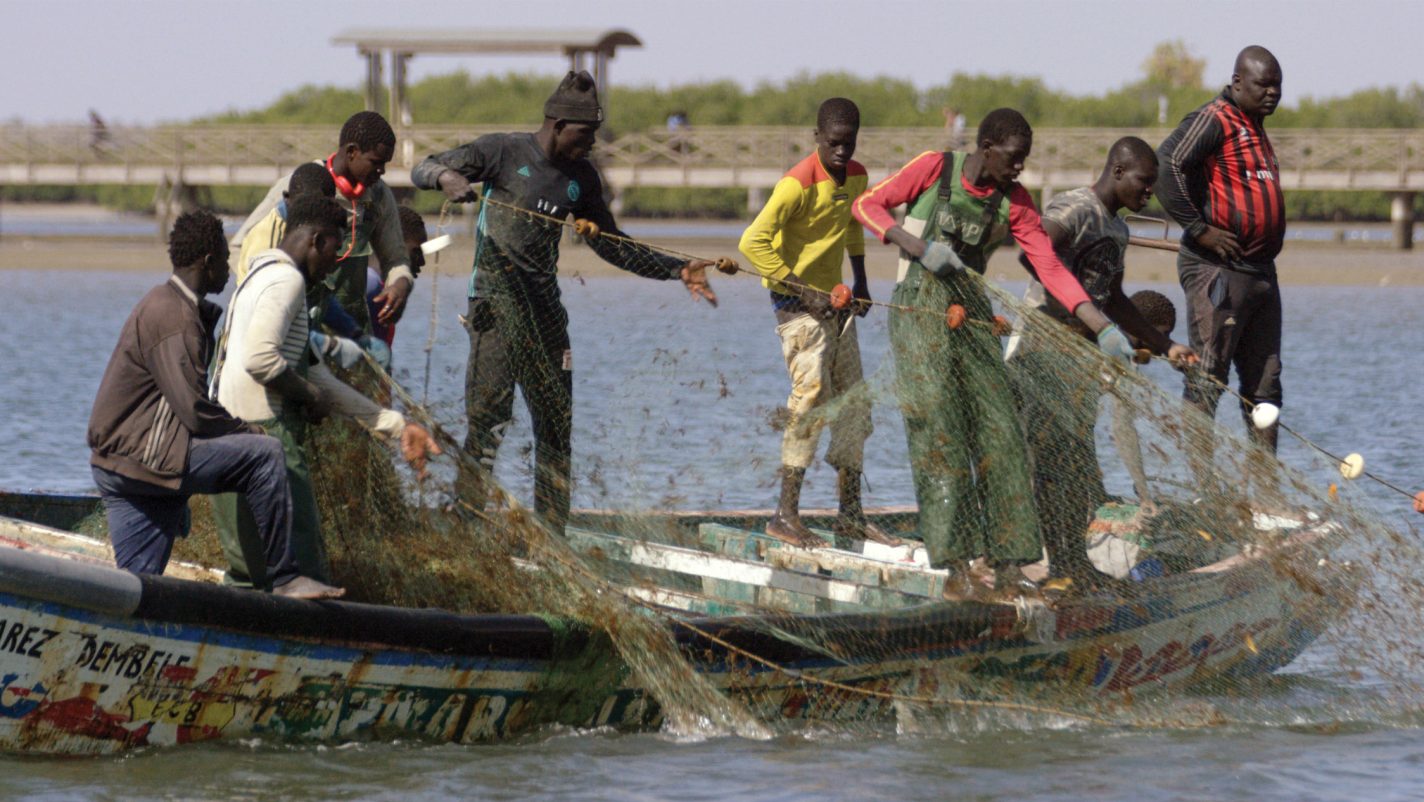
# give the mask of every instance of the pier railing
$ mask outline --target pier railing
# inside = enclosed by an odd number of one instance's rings
[[[0,125],[0,181],[10,185],[71,184],[267,185],[296,164],[327,153],[335,147],[334,126],[187,126],[117,127]],[[701,127],[675,132],[660,130],[620,133],[599,144],[595,157],[608,180],[616,186],[660,186],[765,188],[814,147],[808,126],[792,127]],[[1286,188],[1411,192],[1424,189],[1424,131],[1373,129],[1279,129],[1271,132]],[[1089,182],[1101,168],[1107,148],[1118,136],[1133,133],[1156,145],[1169,131],[1158,129],[1038,129],[1024,184],[1059,189]],[[863,128],[856,156],[876,178],[924,151],[952,146],[945,131],[931,128]],[[526,129],[527,125],[496,126],[416,126],[399,131],[400,143],[386,180],[396,186],[409,185],[409,167],[419,159],[491,131]]]

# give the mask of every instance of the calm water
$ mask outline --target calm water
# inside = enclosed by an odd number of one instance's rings
[[[1236,726],[1183,731],[1015,730],[960,735],[796,736],[761,742],[727,739],[687,741],[656,734],[553,733],[518,744],[475,747],[366,743],[337,748],[253,742],[141,753],[120,759],[52,760],[0,758],[0,797],[43,799],[140,798],[346,798],[851,799],[863,798],[1340,799],[1415,799],[1424,797],[1424,731],[1403,724],[1359,726],[1329,735],[1294,727]],[[576,502],[694,507],[769,506],[779,445],[765,418],[785,398],[786,380],[763,291],[748,279],[720,280],[721,309],[692,304],[676,284],[617,278],[566,284],[576,352]],[[138,298],[163,275],[0,271],[0,399],[0,487],[77,491],[89,490],[84,433],[90,402],[120,325]],[[1406,486],[1424,485],[1419,393],[1413,385],[1424,340],[1424,288],[1287,288],[1286,423],[1333,449],[1365,453],[1371,469]],[[463,308],[463,275],[439,280],[429,400],[447,420],[459,411],[466,341],[454,318]],[[901,430],[891,411],[880,407],[867,459],[870,505],[912,501]],[[398,376],[421,395],[433,281],[421,280],[397,339]],[[503,455],[502,474],[516,488],[528,487],[521,449],[529,440],[522,418]],[[868,371],[874,375],[887,351],[883,313],[865,320],[861,335]],[[807,504],[833,504],[833,475],[822,466],[812,472]],[[1330,654],[1316,651],[1292,669],[1334,682]],[[1402,500],[1371,490],[1386,518],[1410,523]],[[1312,465],[1302,445],[1283,439],[1282,457],[1295,464]],[[1152,376],[1176,386],[1170,371],[1154,366]],[[1280,680],[1289,694],[1305,676]],[[1327,468],[1314,468],[1323,484],[1332,478]],[[1177,287],[1156,287],[1180,301]]]

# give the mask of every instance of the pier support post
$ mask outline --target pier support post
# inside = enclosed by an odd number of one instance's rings
[[[1415,192],[1398,192],[1391,195],[1391,218],[1393,230],[1393,242],[1396,249],[1403,250],[1412,250],[1413,244],[1413,230],[1415,221],[1414,206]]]
[[[754,216],[759,213],[765,205],[767,198],[767,190],[763,187],[748,187],[747,192],[747,208],[749,213]]]

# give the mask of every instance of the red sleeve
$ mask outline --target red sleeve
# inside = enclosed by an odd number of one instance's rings
[[[928,151],[918,156],[899,170],[859,196],[854,203],[852,209],[854,217],[863,225],[868,228],[883,242],[887,242],[885,233],[896,224],[890,210],[901,205],[911,202],[927,189],[939,182],[944,160],[942,154],[936,151]]]
[[[1044,288],[1068,310],[1075,310],[1077,306],[1090,300],[1080,283],[1059,260],[1043,227],[1041,218],[1029,194],[1021,185],[1016,185],[1010,196],[1010,224],[1013,237],[1024,251],[1033,265]]]

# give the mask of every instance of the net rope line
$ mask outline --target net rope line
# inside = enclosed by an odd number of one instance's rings
[[[654,602],[630,594],[627,588],[593,570],[586,557],[553,538],[541,537],[536,545],[539,554],[564,567],[596,588],[609,589],[628,604],[648,610],[655,618],[689,630],[728,650],[804,684],[813,684],[861,696],[887,699],[922,705],[962,708],[992,708],[1046,715],[1054,715],[1097,724],[1109,724],[1104,718],[1043,706],[1011,702],[947,699],[853,686],[827,678],[812,676],[750,652],[702,629]],[[366,354],[367,364],[388,383],[417,418],[427,421],[443,443],[454,446],[451,456],[458,460],[465,457],[452,436],[440,428],[423,404],[417,404],[411,395]],[[521,515],[526,509],[498,483],[491,483],[498,505],[518,514],[537,525],[540,518]],[[642,247],[688,258],[697,258],[625,237],[618,238]],[[531,218],[542,217],[560,225],[571,224],[545,215],[508,206]],[[456,502],[487,521],[490,515],[483,509],[477,510],[465,500],[456,498]],[[446,225],[449,206],[448,201],[442,209],[440,230]],[[940,313],[934,310],[905,308],[909,311]],[[1118,360],[1104,360],[1125,371]],[[1314,446],[1298,433],[1288,429],[1293,435]],[[1239,394],[1224,385],[1224,390],[1240,398]],[[1334,457],[1322,447],[1315,446],[1322,453]],[[992,287],[991,283],[976,274],[977,278]],[[876,304],[894,308],[894,304]],[[540,531],[547,534],[548,530],[539,526]],[[432,318],[436,312],[432,303]]]
[[[1247,406],[1248,410],[1253,410],[1259,405],[1226,383],[1221,381],[1198,366],[1190,365],[1185,368],[1191,371],[1195,377],[1204,379],[1215,387],[1222,390]],[[1305,445],[1337,463],[1344,463],[1345,459],[1324,447],[1283,422],[1277,421],[1275,425],[1288,433]],[[1396,493],[1410,499],[1416,495],[1366,469],[1361,475]],[[1184,369],[1163,355],[1150,354],[1150,359],[1163,361],[1180,370]]]
[[[724,274],[742,273],[756,277],[762,277],[759,272],[744,268],[734,261],[727,259],[709,260],[689,253],[616,234],[600,232],[596,235],[687,260],[710,261]],[[532,219],[540,219],[552,224],[570,228],[582,234],[581,220],[569,220],[552,216],[486,197],[478,194],[474,203],[485,203],[504,208]],[[863,308],[878,307],[911,313],[941,315],[937,310],[866,299],[857,299],[852,303]],[[1342,458],[1283,423],[1277,423],[1280,427],[1309,447],[1338,463],[1343,462]],[[1253,408],[1257,405],[1229,386],[1198,368],[1188,365],[1187,368]],[[1157,249],[1176,249],[1176,244],[1167,239],[1133,238],[1132,245]],[[1364,471],[1362,475],[1407,498],[1413,499],[1415,495],[1369,471]],[[448,222],[453,202],[447,199],[442,205],[437,230],[443,233]],[[982,321],[966,317],[964,324],[994,329],[1002,324],[994,320]],[[1185,369],[1164,356],[1149,353],[1150,358],[1165,361],[1179,370]],[[806,285],[797,289],[828,296],[830,292]],[[972,271],[964,271],[972,274],[985,285],[990,283],[987,278]],[[427,345],[427,368],[426,383],[428,392],[429,370],[429,350],[433,345]],[[435,314],[432,298],[432,322]]]
[[[627,589],[588,569],[579,555],[570,549],[545,549],[540,551],[567,569],[584,577],[600,588],[611,592],[671,625],[684,628],[738,655],[803,684],[813,684],[861,696],[928,706],[952,707],[964,709],[997,709],[1051,716],[1058,716],[1099,726],[1114,726],[1112,721],[1099,717],[1051,707],[1004,701],[947,699],[860,687],[804,673],[739,647],[677,615],[665,607],[638,597]],[[450,453],[457,461],[465,458],[455,438],[443,429],[422,406],[408,410],[425,421],[443,444],[451,447]],[[414,405],[414,398],[381,368],[374,358],[366,355],[366,364],[387,382],[404,403]],[[497,504],[516,512],[527,511],[523,504],[496,482],[494,486]],[[487,517],[485,510],[477,510],[465,500],[456,498],[455,503],[481,518]]]

